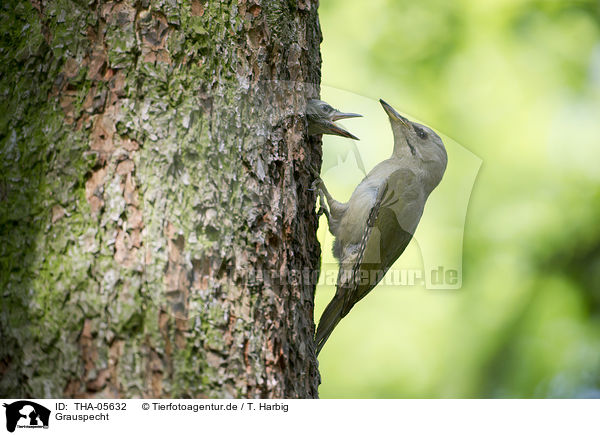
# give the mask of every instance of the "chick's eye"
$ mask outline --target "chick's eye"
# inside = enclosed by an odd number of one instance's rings
[[[423,139],[427,138],[427,133],[422,129],[418,127],[413,127],[415,131],[419,138]]]

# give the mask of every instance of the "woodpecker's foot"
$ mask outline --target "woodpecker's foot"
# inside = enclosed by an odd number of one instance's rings
[[[325,197],[323,190],[323,181],[319,178],[312,183],[311,189],[316,190],[319,198],[319,209],[317,212],[317,216],[319,217],[324,213],[327,218],[329,222],[331,217],[329,209],[326,202]]]
[[[323,184],[323,182],[320,177],[317,176],[315,180],[312,182],[311,187],[307,190],[311,191],[315,191],[315,190],[319,191],[319,195],[321,195],[321,188]]]
[[[308,171],[314,180],[320,178],[320,171],[312,165],[308,165],[307,170],[308,168]]]
[[[331,217],[329,209],[327,208],[322,199],[322,195],[320,198],[320,207],[318,211],[317,212],[317,217],[320,217],[324,213],[329,223],[331,221]]]

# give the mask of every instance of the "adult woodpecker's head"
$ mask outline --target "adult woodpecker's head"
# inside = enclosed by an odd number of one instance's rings
[[[363,116],[359,114],[341,112],[332,107],[324,101],[313,99],[307,101],[306,113],[308,125],[308,135],[321,134],[327,134],[336,135],[357,140],[359,139],[344,129],[334,123],[338,120]]]
[[[441,139],[433,130],[426,126],[409,120],[398,113],[397,111],[384,101],[380,99],[381,104],[388,115],[394,136],[394,149],[393,156],[401,158],[403,157],[412,156],[420,166],[430,174],[435,186],[439,183],[447,165],[447,154],[443,143]]]

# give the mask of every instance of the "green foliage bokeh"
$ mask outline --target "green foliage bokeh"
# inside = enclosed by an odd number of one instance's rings
[[[361,111],[356,107],[342,107],[332,89],[341,89],[375,101],[381,97],[412,118],[426,123],[478,156],[483,162],[472,191],[464,231],[462,289],[434,291],[419,287],[377,288],[343,319],[320,355],[321,398],[487,398],[600,397],[600,4],[596,1],[471,0],[447,1],[374,0],[369,3],[321,0],[320,15],[323,36],[323,98],[344,111]],[[357,143],[367,171],[391,152],[391,132],[381,122],[380,140]],[[342,178],[332,167],[323,176],[334,196],[345,201],[362,177],[361,168]],[[334,292],[333,286],[318,286],[316,319]],[[330,243],[323,218],[319,235],[327,252]],[[325,137],[324,159],[335,145],[336,138]],[[355,133],[361,121],[343,124]],[[332,262],[326,251],[323,262]],[[452,207],[452,199],[445,199],[447,207]]]

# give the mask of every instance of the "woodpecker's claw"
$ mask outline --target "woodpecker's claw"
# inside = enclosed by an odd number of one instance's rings
[[[317,177],[312,183],[310,188],[307,190],[312,191],[319,190],[320,193],[320,187],[322,184],[323,183],[320,177]]]
[[[320,200],[320,204],[319,209],[316,214],[317,214],[318,219],[321,215],[325,214],[326,217],[328,221],[328,223],[331,219],[330,211],[329,210],[325,204],[324,200],[322,195],[319,196]]]
[[[324,213],[327,218],[329,222],[330,219],[330,212],[328,208],[325,200],[325,196],[322,187],[324,186],[323,182],[321,178],[316,178],[311,185],[311,188],[308,190],[315,191],[316,189],[319,200],[319,208],[317,212],[317,217],[319,217]]]

